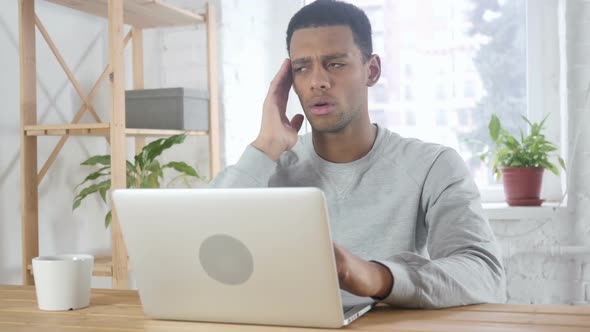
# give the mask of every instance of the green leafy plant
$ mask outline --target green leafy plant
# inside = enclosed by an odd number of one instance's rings
[[[160,188],[160,182],[163,178],[165,169],[171,169],[179,173],[178,177],[182,177],[187,187],[190,187],[189,177],[202,179],[195,169],[184,162],[175,161],[162,165],[157,159],[163,152],[174,145],[182,143],[186,138],[186,134],[181,134],[162,139],[156,140],[146,145],[134,158],[134,162],[126,161],[126,188]],[[82,201],[91,194],[98,193],[106,205],[107,203],[107,193],[111,186],[111,155],[99,155],[88,158],[80,165],[99,167],[99,169],[89,174],[81,183],[76,186],[76,190],[86,184],[91,183],[79,190],[73,201],[73,210],[79,207]],[[108,228],[112,219],[112,214],[110,210],[105,216],[105,228]]]
[[[554,174],[559,175],[559,168],[548,160],[557,149],[554,144],[547,140],[542,132],[547,116],[539,123],[532,123],[526,116],[521,116],[524,121],[530,126],[530,132],[526,137],[522,129],[519,128],[520,134],[520,141],[504,129],[502,127],[499,118],[493,113],[488,127],[490,136],[496,146],[495,150],[488,149],[479,156],[483,162],[490,157],[492,161],[492,170],[498,180],[501,176],[500,169],[506,167],[542,167],[549,170]],[[558,155],[556,155],[560,165],[565,170],[566,168],[564,160]]]

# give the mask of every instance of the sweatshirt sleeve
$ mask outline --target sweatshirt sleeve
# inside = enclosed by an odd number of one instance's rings
[[[421,207],[425,214],[425,221],[428,232],[427,244],[428,258],[408,252],[395,255],[385,260],[377,261],[389,268],[394,278],[394,282],[391,293],[382,301],[392,305],[413,308],[441,308],[487,302],[505,302],[505,275],[501,260],[501,253],[491,228],[484,215],[479,192],[463,160],[454,150],[448,149],[439,154],[428,172],[423,186]]]
[[[214,178],[208,187],[215,188],[245,188],[268,187],[270,177],[274,174],[277,163],[272,160],[261,151],[250,145],[248,145],[239,160],[235,165],[227,167]]]

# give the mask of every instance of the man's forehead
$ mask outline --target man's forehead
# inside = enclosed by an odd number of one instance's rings
[[[314,26],[302,28],[298,29],[294,31],[291,40],[291,47],[294,42],[300,42],[301,39],[308,40],[310,36],[319,37],[328,37],[340,39],[348,39],[353,38],[353,34],[351,28],[346,25],[332,25],[328,26]]]
[[[337,25],[335,26],[330,26],[312,27],[299,29],[294,32],[291,40],[290,51],[290,55],[292,59],[320,55],[361,53],[354,41],[352,30],[347,25]]]

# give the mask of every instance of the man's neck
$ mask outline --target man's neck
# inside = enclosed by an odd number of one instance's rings
[[[340,132],[336,133],[318,133],[312,131],[313,145],[316,152],[322,159],[335,163],[348,163],[360,159],[364,156],[369,153],[376,139],[377,133],[377,127],[369,122],[367,118],[367,122],[355,127],[350,125]]]

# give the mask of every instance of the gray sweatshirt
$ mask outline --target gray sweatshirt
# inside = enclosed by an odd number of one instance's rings
[[[248,146],[236,165],[228,167],[212,181],[212,187],[319,187],[326,196],[333,240],[361,258],[376,261],[388,267],[395,279],[391,293],[382,301],[391,305],[414,308],[439,308],[485,302],[505,302],[505,278],[499,247],[483,211],[478,190],[460,156],[451,148],[402,137],[384,128],[379,128],[376,140],[370,152],[360,159],[349,163],[332,163],[321,158],[314,151],[311,134],[301,136],[291,151],[285,151],[276,163],[254,147]]]

